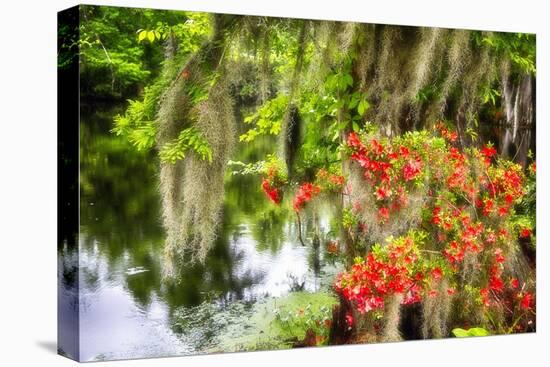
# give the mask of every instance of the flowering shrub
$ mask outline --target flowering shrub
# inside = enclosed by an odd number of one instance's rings
[[[359,313],[365,313],[374,310],[380,310],[384,309],[385,299],[389,296],[399,294],[403,295],[402,303],[407,304],[420,302],[426,270],[423,263],[419,261],[419,243],[426,235],[419,232],[411,232],[409,235],[393,240],[384,247],[377,246],[364,258],[357,258],[349,271],[339,274],[335,283],[335,289],[355,305]]]
[[[385,223],[389,221],[392,213],[400,210],[408,205],[408,194],[415,187],[421,185],[426,176],[426,150],[416,149],[419,135],[410,134],[398,139],[392,143],[388,141],[382,141],[371,136],[364,144],[358,134],[351,132],[347,140],[347,147],[351,161],[356,162],[362,169],[366,184],[373,188],[373,194],[376,199],[376,206],[379,223]]]
[[[498,308],[502,314],[507,312],[516,315],[522,310],[521,318],[532,309],[533,293],[529,290],[533,285],[524,280],[520,288],[510,263],[515,254],[515,240],[531,236],[531,226],[515,222],[514,208],[525,195],[525,175],[519,165],[497,157],[496,149],[490,143],[480,149],[470,148],[463,151],[456,147],[457,135],[442,124],[438,124],[439,137],[423,132],[408,133],[392,140],[377,138],[373,135],[350,133],[345,144],[350,160],[361,167],[364,179],[361,190],[367,188],[376,199],[374,203],[379,222],[383,225],[391,222],[395,215],[407,207],[410,193],[420,187],[426,188],[428,193],[418,226],[434,235],[420,242],[416,231],[389,242],[385,247],[375,246],[372,251],[339,276],[335,283],[336,290],[355,305],[357,311],[362,314],[374,310],[383,310],[386,298],[399,294],[404,304],[419,302],[423,299],[437,296],[441,289],[436,286],[444,279],[449,286],[442,290],[450,296],[462,291],[466,295],[464,274],[468,274],[470,293],[477,294],[476,300],[491,321],[491,309]],[[353,202],[352,208],[366,204]],[[519,325],[513,320],[507,320],[508,324]],[[357,220],[361,229],[361,216]],[[503,328],[493,323],[493,328]]]
[[[513,267],[517,254],[516,241],[533,241],[534,214],[516,215],[516,209],[528,192],[534,197],[535,165],[529,167],[527,180],[521,166],[499,157],[492,143],[478,148],[459,149],[457,134],[439,122],[436,135],[425,131],[411,132],[392,139],[381,138],[372,132],[350,133],[346,139],[343,152],[359,175],[359,180],[348,181],[342,175],[323,169],[318,171],[314,181],[301,183],[293,199],[293,208],[297,214],[314,198],[322,192],[340,192],[349,197],[347,205],[343,212],[343,226],[348,229],[356,250],[363,248],[368,249],[374,233],[368,230],[375,225],[390,228],[390,233],[397,228],[406,235],[389,239],[385,246],[374,245],[366,256],[357,258],[351,268],[338,276],[334,284],[335,290],[351,303],[360,315],[373,311],[384,313],[389,300],[397,300],[402,304],[412,304],[434,299],[431,304],[439,302],[445,297],[467,298],[480,308],[492,330],[508,332],[528,329],[534,313],[534,296],[532,280],[520,277]],[[282,200],[281,187],[288,182],[277,167],[268,167],[261,188],[276,205]],[[405,226],[391,227],[392,223],[401,220],[406,209],[411,209],[412,201],[417,209],[407,212],[419,218],[403,220]],[[349,327],[357,315],[350,314],[348,318]],[[362,194],[353,196],[354,190],[361,190]]]

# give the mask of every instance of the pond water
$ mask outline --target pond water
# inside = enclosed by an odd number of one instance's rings
[[[164,241],[158,185],[158,163],[153,153],[138,153],[128,143],[110,133],[113,115],[122,111],[123,106],[83,106],[81,113],[81,223],[78,247],[80,252],[78,285],[74,271],[70,271],[71,259],[76,259],[76,250],[64,247],[59,250],[60,275],[62,279],[61,298],[79,288],[80,340],[80,359],[84,361],[206,353],[219,350],[220,333],[242,323],[252,305],[299,290],[314,292],[327,288],[341,266],[325,250],[325,241],[334,236],[335,231],[330,210],[322,210],[315,223],[321,233],[321,246],[312,246],[311,235],[313,224],[311,219],[305,220],[303,231],[307,246],[302,246],[298,240],[295,216],[291,209],[274,206],[262,194],[258,177],[227,174],[223,221],[216,243],[204,265],[185,269],[182,278],[175,282],[162,281],[162,261]],[[256,161],[272,148],[268,143],[258,143],[263,145],[239,147],[233,159],[248,162]]]

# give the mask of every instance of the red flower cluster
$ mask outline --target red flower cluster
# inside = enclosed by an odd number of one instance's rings
[[[414,159],[409,159],[403,168],[403,176],[406,182],[412,180],[418,176],[421,172],[423,164],[421,160],[418,158]]]
[[[427,288],[444,277],[452,284],[460,284],[460,272],[464,266],[463,261],[468,257],[477,258],[476,269],[480,280],[470,285],[479,290],[482,303],[488,307],[498,303],[502,305],[504,295],[513,292],[515,309],[527,310],[533,303],[533,294],[525,291],[526,284],[519,291],[519,281],[514,278],[506,278],[505,266],[513,238],[512,233],[518,226],[511,220],[514,213],[514,206],[525,194],[525,176],[520,166],[504,159],[497,159],[497,151],[492,145],[485,145],[481,149],[471,148],[464,153],[452,144],[459,138],[456,133],[439,123],[438,128],[445,142],[441,145],[441,139],[407,140],[406,136],[389,141],[363,140],[355,133],[348,135],[347,146],[350,150],[350,160],[360,165],[364,171],[365,182],[373,189],[379,222],[389,222],[392,218],[392,213],[407,205],[407,196],[414,185],[428,185],[428,200],[424,207],[422,228],[431,228],[434,233],[430,251],[437,250],[442,256],[442,260],[422,259],[417,263],[415,256],[407,264],[401,256],[409,253],[406,246],[396,246],[394,241],[380,252],[372,252],[346,272],[340,275],[335,284],[336,290],[353,303],[361,313],[383,308],[386,297],[393,294],[404,294],[404,302],[414,302],[420,300],[421,296],[435,297],[440,290]],[[532,228],[520,227],[517,234],[524,238],[531,236]],[[446,291],[449,296],[464,290],[450,287]],[[429,271],[424,270],[431,261],[436,261]],[[352,206],[362,208],[363,203],[354,202]],[[537,171],[533,164],[531,171]]]
[[[454,142],[458,139],[458,135],[456,132],[449,129],[441,122],[436,123],[436,128],[444,138],[450,142]]]
[[[271,166],[267,168],[267,176],[262,179],[261,187],[264,192],[269,199],[271,201],[277,205],[281,203],[282,199],[282,194],[281,187],[286,184],[286,180],[282,177],[278,170],[275,166]]]
[[[480,151],[481,154],[484,158],[484,160],[486,164],[490,164],[492,156],[496,156],[497,152],[495,148],[493,146],[489,146],[485,145]]]
[[[278,204],[281,202],[282,197],[280,194],[278,189],[271,186],[269,180],[265,179],[262,179],[262,188],[266,195],[273,203]]]
[[[308,202],[316,195],[320,193],[320,187],[311,183],[303,183],[300,187],[294,198],[293,203],[293,207],[296,212],[299,212],[305,205]]]
[[[525,227],[520,230],[520,237],[523,238],[529,238],[531,236],[531,232],[532,232],[530,228]]]
[[[531,293],[527,292],[525,292],[525,293],[521,298],[520,305],[523,310],[528,310],[531,308],[531,304],[533,299],[533,295]]]
[[[425,277],[422,268],[418,266],[418,252],[417,247],[412,237],[406,236],[392,242],[375,254],[371,252],[364,258],[354,264],[349,271],[339,274],[334,289],[354,304],[360,313],[365,313],[375,309],[383,309],[386,297],[397,294],[403,294],[403,304],[411,304],[421,301],[422,283]]]
[[[348,135],[347,145],[350,149],[350,159],[358,163],[364,170],[363,174],[365,179],[374,189],[374,194],[378,202],[378,216],[381,223],[387,222],[390,218],[391,212],[399,211],[408,204],[407,194],[413,187],[414,181],[423,174],[424,163],[419,152],[413,151],[408,147],[401,144],[393,144],[389,142],[382,142],[374,138],[369,139],[364,144],[358,135],[353,132]]]

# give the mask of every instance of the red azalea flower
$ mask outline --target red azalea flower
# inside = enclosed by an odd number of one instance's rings
[[[514,200],[514,197],[510,194],[506,194],[505,196],[505,200],[507,204],[512,204]]]
[[[399,154],[405,159],[409,157],[409,154],[410,152],[408,148],[403,146],[400,146],[399,149]]]
[[[379,220],[382,222],[387,221],[389,218],[389,209],[386,207],[381,207],[378,212]]]
[[[498,214],[501,218],[502,217],[506,216],[509,212],[509,207],[507,206],[503,206],[498,208]]]
[[[498,263],[504,263],[505,259],[504,255],[502,253],[502,249],[498,248],[497,247],[494,251],[495,257],[495,261]]]
[[[495,148],[494,147],[485,145],[480,151],[480,153],[488,159],[496,155],[497,152]]]
[[[531,306],[531,304],[533,297],[532,293],[526,292],[522,298],[520,304],[520,305],[523,310],[528,310]]]
[[[377,200],[383,200],[391,196],[392,192],[389,188],[380,186],[376,191],[376,196]]]
[[[491,289],[498,292],[503,290],[504,284],[501,278],[495,275],[494,275],[490,277],[489,285],[490,289]]]
[[[281,197],[277,188],[272,188],[270,182],[265,178],[263,179],[262,180],[262,185],[261,183],[262,188],[266,195],[273,203],[278,204],[281,202]]]
[[[372,139],[371,142],[371,149],[373,153],[377,155],[381,155],[384,151],[384,146],[377,141],[376,139]]]
[[[490,199],[486,199],[483,210],[483,214],[486,215],[487,215],[491,214],[494,210],[495,206],[495,202],[494,201]]]
[[[531,229],[530,229],[526,227],[524,228],[522,228],[520,232],[520,237],[522,238],[526,238],[530,237],[531,233]]]
[[[436,225],[438,225],[442,222],[441,221],[440,215],[441,209],[440,207],[434,207],[433,211],[432,212],[432,218],[431,222]]]
[[[294,210],[298,212],[304,207],[306,202],[310,201],[314,195],[317,195],[320,191],[320,187],[311,183],[303,183],[300,187],[293,200],[293,206]]]
[[[436,267],[438,268],[434,268],[431,273],[433,278],[436,280],[438,280],[442,278],[443,273],[441,269],[442,268]]]
[[[358,148],[362,146],[362,144],[359,138],[356,133],[352,132],[348,135],[347,144],[351,147],[353,147]]]
[[[392,152],[388,153],[388,159],[391,160],[397,160],[399,158],[399,154],[396,152]]]
[[[422,161],[418,158],[414,160],[409,160],[403,168],[403,174],[405,181],[409,181],[417,177],[421,171],[422,167]]]

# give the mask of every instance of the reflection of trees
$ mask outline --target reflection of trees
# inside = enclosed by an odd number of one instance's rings
[[[177,276],[172,280],[166,280],[164,297],[172,307],[177,306],[196,306],[208,299],[214,298],[222,301],[243,300],[245,290],[251,286],[261,281],[261,274],[246,273],[236,277],[237,271],[236,265],[243,256],[228,242],[233,228],[230,211],[224,210],[221,232],[204,264],[197,263],[191,266],[179,266]]]
[[[145,267],[148,272],[132,275],[124,275],[127,288],[138,303],[145,307],[151,302],[152,293],[158,291],[160,283],[159,273],[161,265],[157,259],[158,253],[162,251],[162,229],[158,222],[159,201],[156,186],[156,165],[151,156],[139,153],[125,141],[116,137],[109,133],[112,123],[112,117],[117,112],[117,108],[107,107],[94,108],[84,105],[81,126],[81,226],[87,236],[81,239],[81,246],[89,253],[98,258],[103,257],[107,264],[109,277],[114,277],[116,273],[124,274],[128,265]],[[91,288],[100,280],[98,270],[92,265],[82,272]],[[97,254],[94,247],[97,243]]]
[[[125,142],[108,133],[112,119],[113,109],[88,110],[84,108],[81,130],[82,149],[81,176],[81,223],[86,235],[81,241],[82,248],[92,256],[105,258],[108,277],[121,276],[127,289],[138,304],[145,308],[150,304],[154,295],[166,301],[171,311],[180,306],[195,306],[210,297],[223,297],[226,301],[244,298],[244,290],[259,281],[259,276],[245,273],[237,277],[235,266],[241,256],[229,244],[230,237],[239,222],[241,205],[248,201],[238,197],[240,189],[237,185],[231,191],[234,200],[228,200],[218,238],[204,265],[181,266],[178,275],[174,280],[165,282],[161,279],[162,257],[164,234],[160,222],[157,168],[154,157],[138,153]],[[93,264],[83,272],[89,286],[93,288],[101,281],[98,269]],[[126,274],[127,267],[143,267],[149,271],[131,275]],[[253,212],[254,203],[247,208]]]
[[[80,241],[81,248],[90,256],[91,263],[82,273],[86,286],[96,290],[106,282],[121,283],[141,308],[147,309],[156,297],[168,306],[171,325],[178,310],[197,306],[210,301],[226,306],[237,300],[251,301],[255,295],[248,292],[252,287],[262,282],[263,274],[243,270],[244,254],[234,244],[243,237],[243,230],[249,230],[258,251],[269,251],[274,254],[280,250],[286,240],[295,238],[294,213],[285,206],[275,206],[266,199],[261,191],[259,177],[235,175],[226,177],[223,215],[217,238],[204,264],[179,266],[173,279],[162,279],[163,253],[165,235],[161,224],[158,185],[158,168],[154,156],[138,153],[126,143],[109,133],[113,110],[88,110],[84,109],[81,130],[81,183],[81,223],[84,234]],[[260,140],[256,143],[263,146],[250,146],[238,151],[236,159],[252,162],[265,155],[265,151],[272,150],[271,143]],[[309,265],[318,276],[323,248],[322,244],[320,249],[311,247]],[[127,269],[140,266],[147,271],[130,274]],[[316,225],[310,220],[305,225],[306,232],[310,233]],[[72,275],[68,274],[63,277],[70,281]],[[97,267],[104,260],[106,265]]]
[[[285,233],[285,227],[293,218],[293,214],[285,205],[277,206],[268,201],[260,188],[260,178],[254,175],[233,175],[226,181],[225,210],[233,214],[230,217],[236,227],[243,224],[247,225],[256,243],[257,251],[264,251],[269,250],[274,254],[280,249],[287,237]],[[267,154],[272,152],[276,149],[275,142],[266,137],[262,137],[248,144],[240,145],[233,160],[249,163],[264,159]]]

